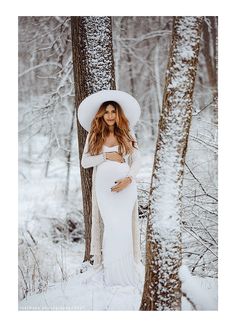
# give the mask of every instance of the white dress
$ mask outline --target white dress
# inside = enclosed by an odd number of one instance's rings
[[[115,181],[124,178],[127,174],[129,170],[129,166],[126,162],[122,163],[110,160],[106,160],[106,161],[98,165],[96,174],[95,187],[97,201],[104,225],[103,243],[102,247],[103,255],[103,259],[104,279],[106,286],[116,286],[114,285],[126,286],[130,285],[137,286],[139,282],[138,268],[136,268],[133,252],[132,229],[132,213],[135,201],[137,197],[137,187],[134,179],[128,186],[119,192],[111,191],[111,187],[115,186]],[[109,147],[103,144],[103,151],[107,152],[118,151],[118,146]]]
[[[103,247],[103,259],[105,284],[108,286],[119,285],[123,286],[128,285],[136,285],[138,282],[138,277],[136,273],[133,251],[132,232],[132,212],[137,195],[137,188],[136,183],[134,180],[125,188],[119,192],[111,191],[111,187],[115,186],[115,181],[124,178],[127,174],[129,170],[129,166],[126,162],[122,163],[119,163],[115,161],[107,160],[97,167],[95,187],[97,201],[102,219],[104,224]],[[104,145],[104,152],[118,151],[118,146],[109,147]]]

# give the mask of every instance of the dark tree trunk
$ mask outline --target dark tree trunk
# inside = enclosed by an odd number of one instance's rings
[[[216,64],[214,59],[216,58],[216,53],[214,54],[215,49],[217,48],[216,45],[216,33],[213,29],[214,25],[213,23],[214,17],[208,19],[211,25],[211,29],[206,22],[204,22],[203,27],[203,51],[205,59],[208,74],[208,78],[210,85],[211,86],[213,95],[216,96],[217,94],[216,89],[217,91],[217,79]]]
[[[217,72],[217,21],[218,17],[216,16],[214,17],[207,17],[208,20],[210,25],[209,24],[204,22],[203,27],[203,53],[205,58],[206,66],[208,74],[208,78],[211,89],[212,95],[214,100],[213,113],[213,120],[216,125],[218,122],[218,106],[217,101],[218,99],[217,79],[218,81]]]
[[[71,22],[72,44],[75,92],[75,107],[77,109],[81,101],[89,95],[104,89],[116,89],[115,84],[114,66],[112,40],[112,24],[111,17],[103,16],[71,16]],[[85,250],[84,261],[90,261],[91,222],[92,208],[92,174],[93,168],[85,169],[80,164],[81,182],[83,198],[83,207],[85,227]],[[78,138],[79,155],[80,163],[83,151],[87,133],[81,126],[78,120],[77,111],[76,115]]]

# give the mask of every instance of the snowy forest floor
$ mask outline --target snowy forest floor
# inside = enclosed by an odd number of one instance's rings
[[[104,288],[93,285],[81,285],[79,278],[81,274],[78,274],[68,278],[67,281],[62,281],[49,285],[47,291],[29,295],[19,302],[19,310],[86,310],[90,311],[94,310],[109,311],[117,310],[124,311],[138,311],[142,297],[142,293],[132,287],[117,286]],[[182,290],[192,302],[191,304],[184,295],[182,298],[182,311],[193,310],[217,310],[217,279],[211,278],[203,278],[192,275],[184,264],[181,268],[180,275],[182,283]],[[79,258],[78,268],[82,267],[82,252]],[[191,305],[194,304],[196,308]]]

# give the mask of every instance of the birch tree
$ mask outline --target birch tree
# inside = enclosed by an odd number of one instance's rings
[[[75,108],[77,109],[81,101],[89,95],[104,89],[115,89],[115,79],[112,40],[112,22],[111,17],[105,16],[71,16],[72,47],[75,90]],[[85,228],[85,250],[84,261],[90,261],[91,221],[92,200],[91,196],[92,184],[92,174],[93,168],[85,169],[80,165],[82,193],[83,197],[83,208]],[[76,113],[77,129],[80,164],[87,133],[81,126],[78,120],[77,111]]]
[[[182,263],[181,222],[181,207],[182,187],[185,157],[192,114],[193,93],[198,60],[199,48],[203,18],[199,16],[175,16],[173,23],[173,32],[168,64],[166,74],[162,108],[159,124],[159,130],[154,159],[150,191],[146,243],[146,266],[144,290],[140,310],[181,310],[181,285],[179,277],[179,269]]]

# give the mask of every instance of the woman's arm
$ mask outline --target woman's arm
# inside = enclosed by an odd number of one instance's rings
[[[93,167],[98,165],[105,161],[106,161],[106,156],[105,152],[100,153],[102,154],[94,155],[89,155],[91,154],[87,152],[88,150],[88,143],[89,133],[88,133],[85,144],[81,161],[81,166],[86,169],[87,168]]]
[[[133,138],[134,136],[135,141],[135,145],[137,148],[138,149],[134,148],[134,149],[133,153],[130,155],[132,159],[132,163],[128,172],[127,177],[130,177],[131,179],[135,179],[141,167],[141,157],[140,152],[139,150],[137,141],[133,130],[132,133]]]

